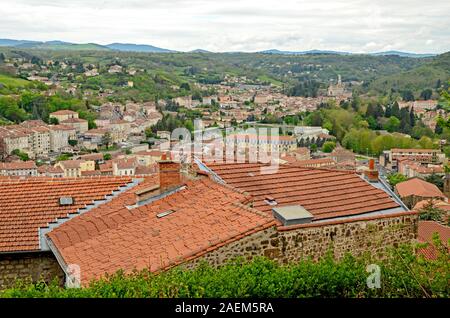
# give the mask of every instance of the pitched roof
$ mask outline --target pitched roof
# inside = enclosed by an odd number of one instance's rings
[[[201,255],[227,243],[276,224],[273,218],[244,205],[248,197],[228,187],[216,183],[206,178],[186,182],[186,188],[156,201],[130,209],[125,206],[135,204],[135,192],[155,184],[155,179],[151,177],[147,181],[123,193],[111,201],[68,221],[52,231],[47,235],[66,264],[78,264],[81,268],[81,276],[82,284],[100,277],[107,273],[113,273],[122,268],[126,272],[148,268],[152,271],[158,271]],[[174,212],[162,217],[157,215],[168,211]]]
[[[440,152],[440,150],[436,149],[409,149],[397,148],[393,148],[392,147],[391,152],[404,152],[421,153],[438,152]]]
[[[70,118],[65,120],[64,120],[60,122],[61,124],[72,123],[87,123],[88,121],[84,119],[78,118]]]
[[[30,161],[26,161],[6,162],[0,162],[0,170],[12,170],[31,169],[37,169],[37,167],[34,161],[28,160]]]
[[[0,252],[34,251],[39,249],[39,241],[38,228],[47,226],[49,222],[53,222],[58,218],[66,217],[70,213],[75,213],[81,208],[95,200],[101,200],[108,194],[132,181],[129,177],[108,177],[68,179],[64,178],[55,179],[44,177],[30,177],[25,179],[15,178],[0,178]],[[74,200],[74,204],[69,206],[60,206],[58,198],[71,196]]]
[[[424,197],[440,197],[445,198],[445,196],[439,189],[436,185],[430,183],[423,180],[419,178],[412,178],[412,179],[399,183],[395,187],[397,191],[401,197],[405,197],[413,195]]]
[[[419,221],[418,232],[418,241],[425,243],[425,242],[430,243],[427,247],[420,249],[419,252],[427,258],[430,259],[435,259],[438,254],[436,248],[431,244],[433,239],[432,238],[434,233],[438,233],[440,238],[441,242],[448,247],[450,252],[450,247],[447,242],[450,238],[450,227],[442,225],[434,221]]]
[[[60,111],[56,111],[52,113],[49,114],[51,115],[69,115],[76,114],[76,112],[69,110],[58,110]]]
[[[273,173],[261,173],[262,164],[241,163],[219,164],[212,163],[207,166],[229,185],[250,193],[253,197],[254,203],[253,207],[269,214],[273,207],[265,202],[267,196],[273,197],[279,206],[295,205],[299,204],[313,214],[315,220],[354,215],[399,207],[398,203],[393,200],[387,193],[373,186],[352,172],[322,169],[303,168],[290,165],[282,165]]]

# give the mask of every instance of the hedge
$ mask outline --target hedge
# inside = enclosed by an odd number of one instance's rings
[[[281,265],[271,260],[263,258],[256,258],[251,261],[237,259],[218,268],[214,268],[204,263],[191,270],[184,269],[180,267],[156,275],[146,271],[136,272],[126,275],[121,271],[97,281],[91,282],[88,287],[76,289],[60,287],[56,281],[48,284],[41,282],[35,283],[17,282],[16,287],[0,292],[0,297],[49,297],[53,298],[92,297],[122,298],[149,297],[277,297],[291,298],[308,297],[350,297],[354,298],[371,297],[441,297],[448,298],[450,294],[450,284],[449,253],[447,248],[436,239],[435,248],[439,251],[437,260],[427,260],[416,253],[417,246],[402,246],[391,250],[383,260],[375,261],[369,254],[356,258],[349,255],[336,262],[330,254],[319,261],[305,260],[292,264]],[[367,264],[377,264],[381,271],[380,288],[369,288],[366,282],[370,273],[366,272]]]

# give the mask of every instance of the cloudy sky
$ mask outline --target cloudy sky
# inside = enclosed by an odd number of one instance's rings
[[[200,48],[213,51],[255,51],[267,49],[294,50],[322,49],[355,52],[371,52],[391,50],[398,50],[422,53],[439,53],[450,51],[450,0],[444,0],[291,0],[110,0],[0,0],[0,38],[36,40],[60,40],[79,43],[93,42],[103,44],[114,42],[148,44],[176,50],[190,50]]]

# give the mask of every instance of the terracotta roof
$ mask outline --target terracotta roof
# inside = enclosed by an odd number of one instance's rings
[[[64,172],[60,166],[56,167],[49,165],[41,165],[43,166],[39,166],[37,170],[39,172],[37,173],[43,174],[47,173],[51,174],[63,174]]]
[[[335,165],[336,163],[333,159],[329,158],[319,158],[317,159],[299,160],[295,162],[291,163],[294,165],[299,167],[304,166],[325,166],[330,165],[328,166]]]
[[[77,159],[79,160],[68,160],[60,161],[59,164],[63,166],[64,169],[79,169],[81,164],[85,162],[85,160]]]
[[[450,203],[442,201],[443,200],[432,200],[435,207],[446,211],[450,211]],[[413,210],[418,211],[420,210],[429,204],[429,200],[421,200],[423,201],[419,201],[414,207]]]
[[[187,181],[185,189],[148,204],[132,209],[125,207],[135,203],[135,192],[155,184],[155,178],[150,177],[147,181],[120,195],[111,201],[65,223],[48,234],[48,238],[52,241],[66,264],[78,264],[81,268],[82,285],[107,273],[113,273],[122,268],[126,272],[148,268],[152,271],[162,270],[174,265],[199,256],[232,241],[274,225],[274,218],[244,205],[247,200],[246,196],[228,187],[216,183],[206,178],[194,181]],[[173,212],[163,217],[157,215],[169,211]]]
[[[404,152],[421,153],[436,152],[440,152],[440,150],[436,149],[405,149],[397,148],[393,148],[392,147],[391,152]]]
[[[79,157],[80,159],[89,160],[97,161],[98,160],[103,160],[103,153],[89,153],[91,154],[80,155]]]
[[[442,225],[434,221],[419,221],[418,232],[418,240],[424,243],[426,242],[431,244],[426,247],[419,250],[419,252],[427,258],[430,259],[434,259],[437,257],[437,253],[436,249],[432,244],[433,240],[432,239],[434,233],[438,233],[441,241],[443,244],[448,246],[450,252],[450,246],[448,245],[448,241],[450,238],[450,227]]]
[[[69,110],[61,110],[57,111],[49,114],[52,115],[68,115],[77,114],[76,112]]]
[[[70,123],[87,123],[87,120],[79,118],[71,118],[64,120],[60,122],[61,124]]]
[[[412,178],[412,179],[399,183],[395,187],[397,191],[401,197],[405,197],[413,195],[424,197],[440,197],[445,198],[444,194],[442,193],[436,185],[430,183],[423,180],[419,178]]]
[[[79,209],[95,200],[101,200],[107,194],[132,181],[129,177],[108,177],[68,179],[63,178],[55,179],[44,177],[30,177],[25,179],[15,178],[0,178],[0,252],[34,251],[39,249],[38,229],[45,226],[59,218],[65,217],[70,213],[74,213]],[[69,206],[59,206],[59,198],[65,196],[74,197],[74,204]]]
[[[253,207],[271,215],[272,206],[264,202],[267,196],[273,197],[279,206],[295,205],[299,204],[313,214],[315,220],[354,215],[399,207],[399,205],[382,190],[376,188],[352,172],[322,169],[303,168],[290,165],[281,165],[275,173],[265,174],[261,173],[262,164],[241,163],[233,163],[229,164],[207,164],[213,171],[229,185],[250,193],[255,201]]]
[[[8,163],[0,162],[0,170],[20,170],[37,169],[37,167],[34,161],[28,160],[30,161],[26,161],[6,162]]]

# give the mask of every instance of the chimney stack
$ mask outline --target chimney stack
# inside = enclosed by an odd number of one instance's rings
[[[169,160],[158,160],[159,174],[159,184],[161,192],[175,188],[181,185],[180,163]]]
[[[378,171],[375,166],[375,162],[374,159],[370,159],[369,162],[369,169],[365,174],[366,177],[369,182],[378,182],[378,178],[379,176]]]

